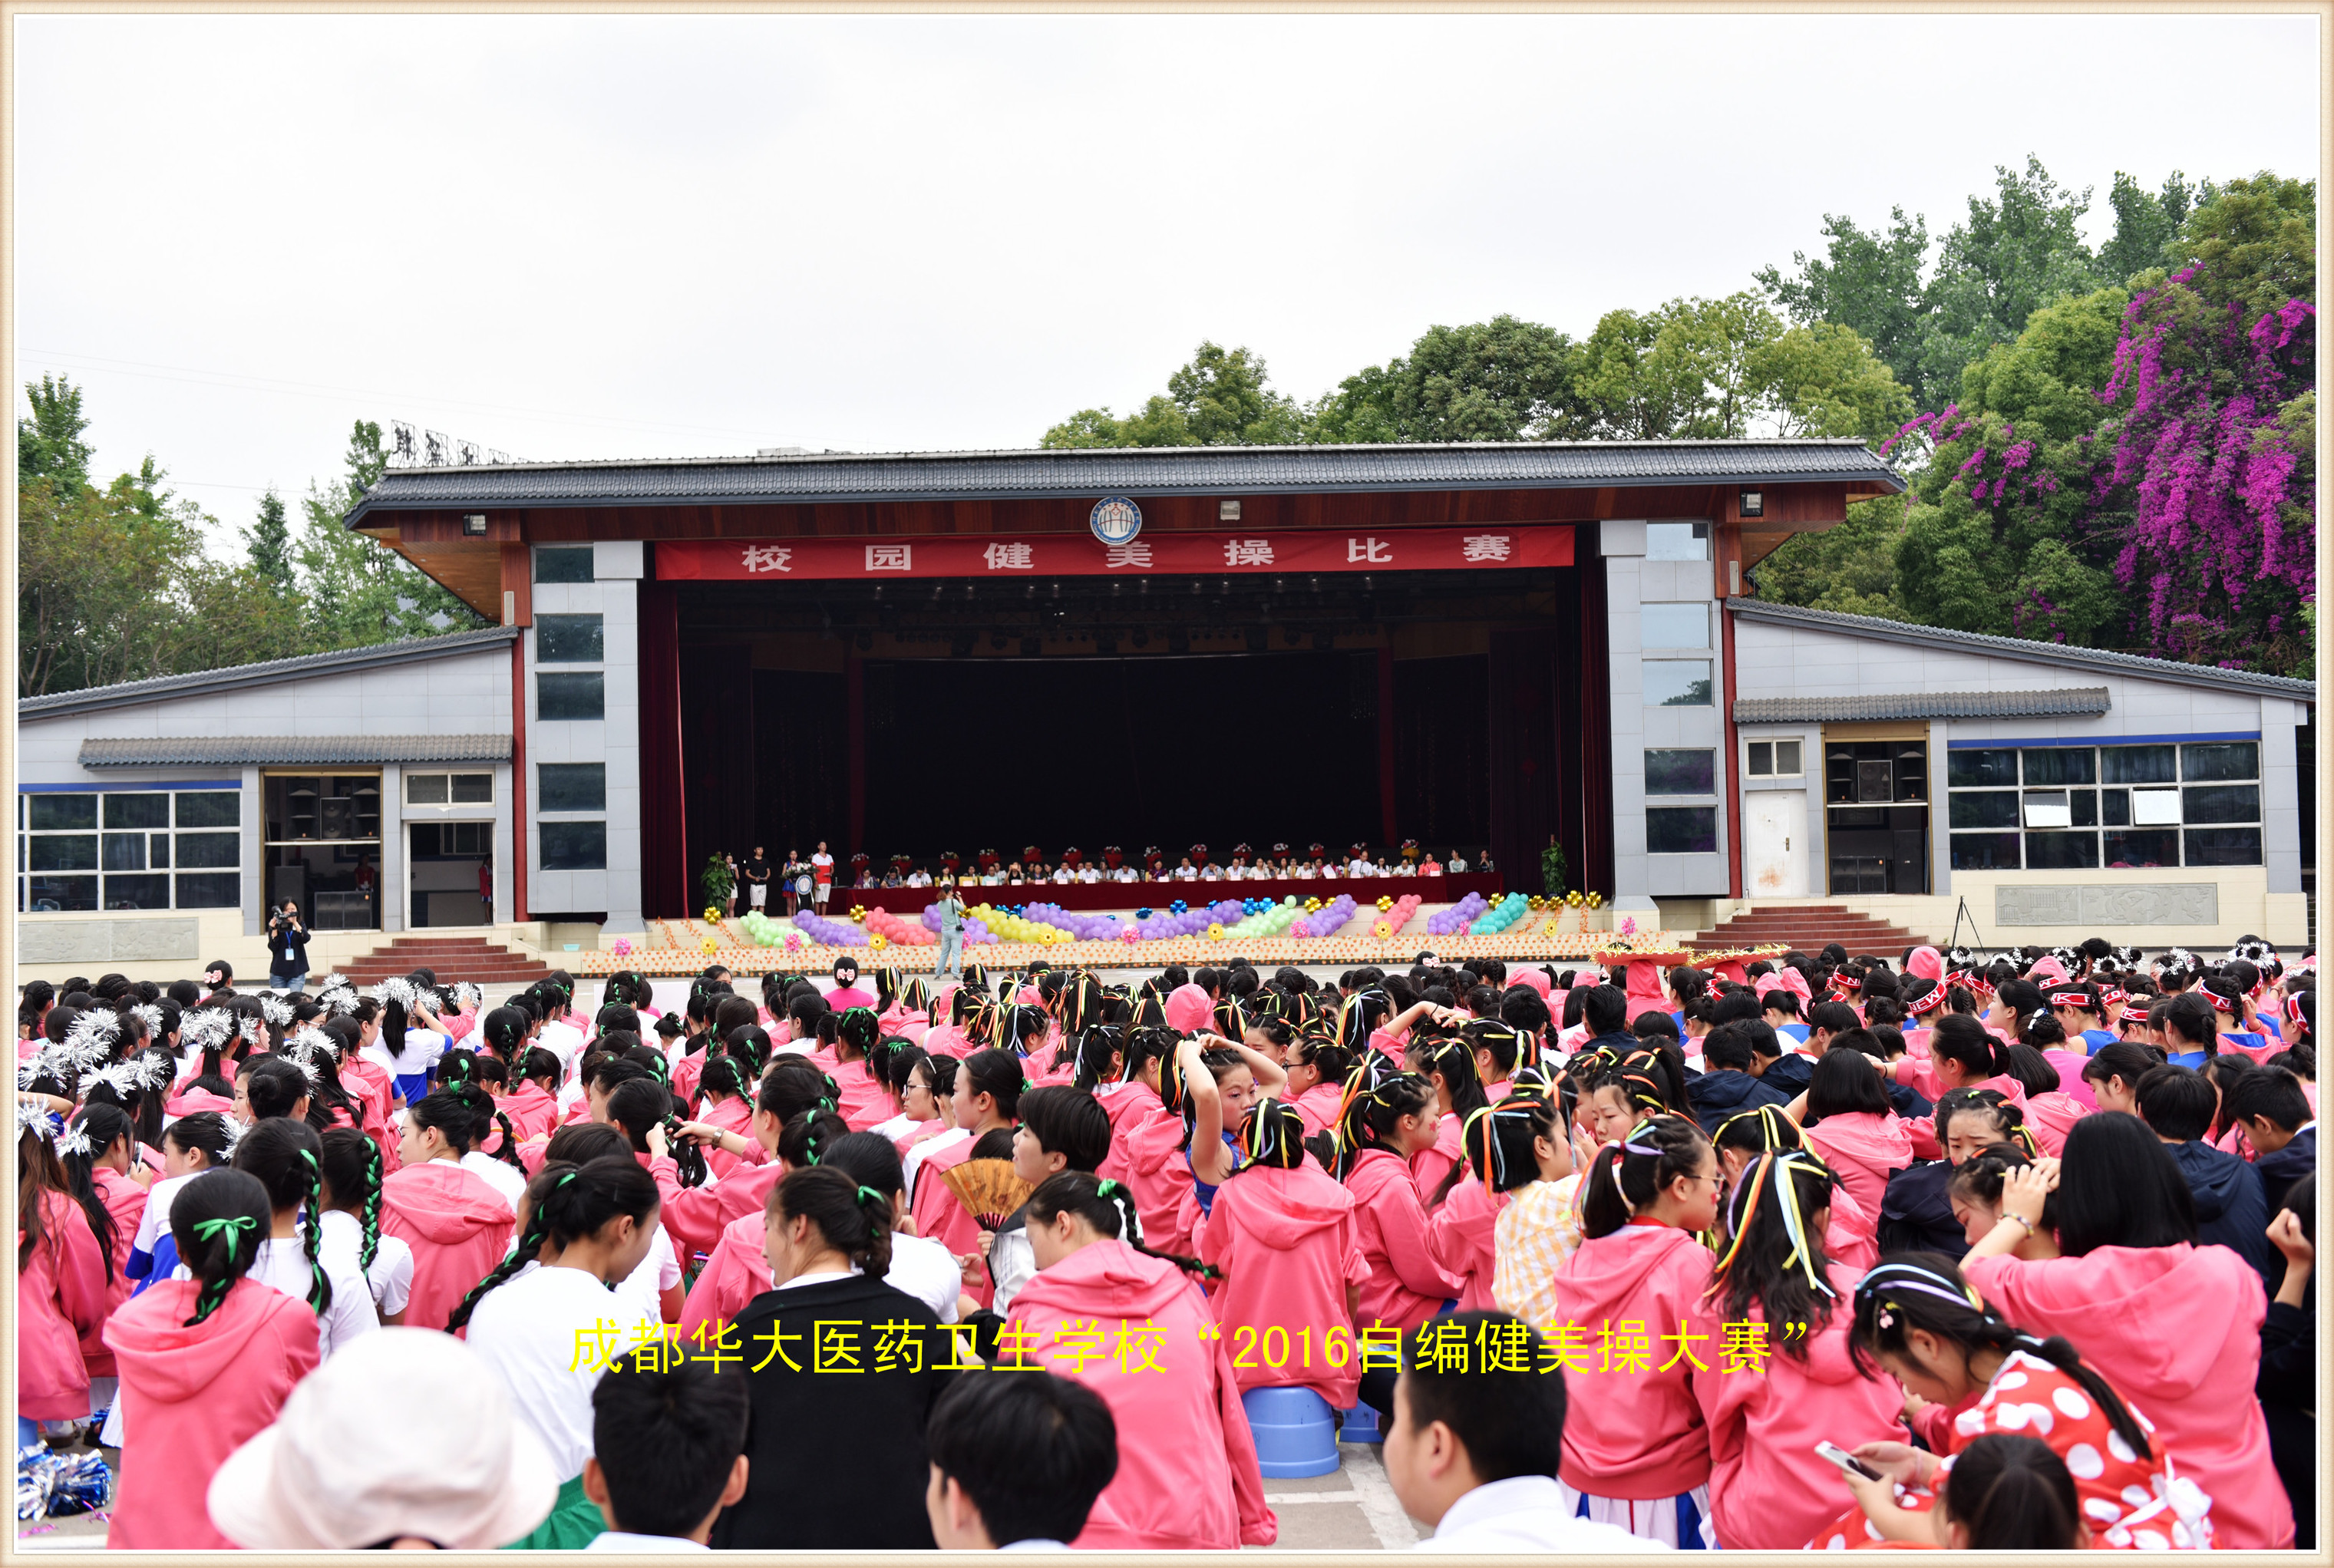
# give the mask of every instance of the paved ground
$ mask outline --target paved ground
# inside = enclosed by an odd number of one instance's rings
[[[1307,1479],[1266,1479],[1264,1493],[1280,1520],[1277,1549],[1315,1551],[1398,1549],[1412,1545],[1417,1538],[1415,1527],[1403,1514],[1386,1480],[1375,1445],[1341,1444],[1342,1467],[1338,1472]],[[101,1516],[82,1515],[18,1524],[14,1546],[19,1553],[97,1551],[104,1546],[105,1525]]]

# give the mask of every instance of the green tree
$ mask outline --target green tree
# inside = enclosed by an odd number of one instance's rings
[[[2315,300],[2315,182],[2283,178],[2265,171],[2252,178],[2232,179],[2225,188],[2208,191],[2170,249],[2167,260],[2174,269],[2194,268],[2188,287],[2204,301],[2216,305],[2240,303],[2252,318],[2276,310],[2289,299]]]
[[[1923,278],[1930,242],[1924,216],[1907,219],[1901,207],[1895,207],[1888,228],[1864,231],[1846,216],[1826,215],[1822,230],[1827,238],[1826,255],[1815,259],[1795,252],[1796,276],[1786,277],[1773,265],[1757,270],[1753,277],[1798,325],[1809,326],[1826,322],[1847,326],[1864,337],[1922,409],[1943,406],[1924,380],[1922,351],[1931,316]]]
[[[2062,295],[2088,293],[2103,281],[2098,265],[2079,235],[2078,222],[2089,207],[2090,191],[2063,191],[2030,153],[2022,173],[1997,167],[1996,198],[1969,197],[1967,219],[1948,233],[1940,248],[1936,273],[1925,293],[1934,315],[1922,349],[1922,370],[1931,385],[1944,385],[1993,344],[2015,340],[2034,313]]]
[[[1046,431],[1039,443],[1048,448],[1290,444],[1303,439],[1302,414],[1292,399],[1269,389],[1266,362],[1244,347],[1227,350],[1210,341],[1202,341],[1189,361],[1170,375],[1166,394],[1152,396],[1141,409],[1121,419],[1105,408],[1083,409]]]
[[[1823,531],[1796,533],[1750,571],[1759,598],[1786,604],[1895,620],[1911,619],[1895,591],[1897,543],[1908,512],[1904,497],[1889,496],[1849,504],[1845,521]]]
[[[387,455],[380,425],[359,419],[343,455],[344,476],[330,484],[313,483],[302,504],[305,522],[294,548],[299,588],[308,613],[311,642],[319,649],[346,648],[478,627],[488,623],[455,595],[429,578],[385,544],[345,527],[342,519],[387,468]]]
[[[2120,170],[2115,174],[2108,202],[2116,216],[2116,232],[2098,255],[2103,282],[2127,284],[2143,271],[2165,266],[2171,248],[2199,194],[2177,170],[2167,178],[2159,194],[2150,194],[2132,177]]]
[[[285,503],[272,487],[261,496],[254,526],[244,534],[252,569],[286,592],[292,591],[294,580],[291,550],[290,531]]]
[[[43,375],[38,383],[26,383],[32,413],[19,419],[19,486],[48,479],[70,490],[89,484],[88,464],[93,449],[81,438],[90,424],[82,410],[82,390],[63,378]]]
[[[1580,351],[1565,333],[1503,313],[1485,322],[1455,327],[1434,325],[1417,340],[1408,355],[1359,372],[1307,410],[1306,429],[1308,439],[1333,442],[1458,442],[1577,438],[1587,433],[1577,382]]]
[[[1753,293],[1743,292],[1720,299],[1680,298],[1647,313],[1608,312],[1583,347],[1584,368],[1576,381],[1585,422],[1602,435],[1625,439],[1702,438],[1735,439],[1764,435],[1851,437],[1875,441],[1888,438],[1911,412],[1910,398],[1863,337],[1831,322],[1789,328]]]

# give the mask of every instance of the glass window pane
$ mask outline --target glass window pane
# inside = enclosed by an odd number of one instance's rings
[[[604,821],[581,821],[574,822],[545,822],[539,824],[542,869],[546,871],[565,870],[604,870],[606,866],[606,824]]]
[[[448,803],[448,775],[442,774],[409,774],[405,780],[408,804],[436,805]]]
[[[542,614],[535,617],[536,657],[538,663],[600,662],[604,657],[603,617],[597,614]]]
[[[2131,790],[2132,822],[2138,825],[2177,825],[2181,820],[2181,791],[2176,788],[2151,788]]]
[[[2018,825],[2018,794],[2012,791],[1965,792],[1956,791],[1949,794],[1949,828],[1956,829],[2012,828]]]
[[[2130,790],[2109,789],[2103,792],[2103,821],[2107,825],[2118,827],[2130,824]]]
[[[177,822],[178,827],[236,827],[240,825],[241,794],[234,789],[180,793],[177,796]]]
[[[597,673],[537,674],[537,719],[542,720],[599,720],[604,718],[604,675]]]
[[[2063,747],[2029,748],[2023,751],[2024,783],[2030,786],[2095,784],[2095,752],[2089,747],[2069,746]]]
[[[2259,828],[2188,829],[2185,833],[2186,863],[2191,866],[2241,865],[2258,865],[2262,863],[2262,835]]]
[[[539,810],[545,812],[599,811],[606,810],[605,764],[538,765]]]
[[[98,905],[98,878],[94,876],[49,876],[33,875],[28,880],[30,909],[34,911],[84,912],[96,910]]]
[[[2089,790],[2076,790],[2069,793],[2070,818],[2071,825],[2080,827],[2098,826],[2098,792]]]
[[[170,836],[166,833],[148,834],[149,851],[148,865],[153,869],[163,870],[169,869],[171,863],[170,851]]]
[[[2096,832],[2030,832],[2025,835],[2025,851],[2028,869],[2091,869],[2098,866],[2099,837]]]
[[[2107,784],[2157,784],[2176,782],[2175,747],[2170,745],[2104,747],[2101,752],[2101,779]]]
[[[178,863],[180,868],[236,867],[239,863],[241,841],[239,833],[182,833],[178,836],[177,850]]]
[[[2183,777],[2185,782],[2257,779],[2258,775],[2258,746],[2254,742],[2186,745],[2183,746]]]
[[[1684,603],[1651,603],[1641,605],[1641,646],[1647,649],[1704,649],[1710,647],[1710,608],[1705,602]]]
[[[97,825],[97,799],[92,794],[36,793],[27,796],[28,827],[34,832],[49,830],[94,829]]]
[[[1995,785],[2014,785],[2019,782],[2017,752],[2007,749],[1965,749],[1948,751],[1948,785],[1954,788]]]
[[[1644,706],[1712,706],[1711,665],[1709,661],[1645,659],[1643,663]]]
[[[123,876],[107,876],[104,880],[104,907],[109,909],[165,909],[169,908],[170,878],[166,874],[147,873]]]
[[[104,825],[108,828],[166,828],[169,826],[170,799],[166,794],[107,794],[104,799]]]
[[[1779,776],[1797,776],[1802,774],[1802,743],[1796,741],[1779,741],[1775,744],[1775,774]]]
[[[36,834],[30,836],[28,866],[34,871],[94,870],[98,863],[98,840],[95,834]]]
[[[1709,559],[1709,524],[1705,522],[1691,523],[1648,523],[1645,528],[1646,561],[1705,561]]]
[[[1771,776],[1774,770],[1773,760],[1774,747],[1771,742],[1750,743],[1748,748],[1747,773],[1754,776]]]
[[[450,780],[450,799],[455,803],[490,803],[493,798],[493,774],[482,773],[453,774]]]
[[[2021,868],[2020,835],[2015,832],[1992,832],[1989,833],[1953,833],[1948,838],[1952,870],[1981,871],[2014,870]]]
[[[1714,853],[1717,850],[1716,807],[1652,808],[1646,812],[1647,853]]]
[[[587,583],[593,581],[593,551],[588,546],[577,548],[536,548],[534,553],[535,582],[544,583]]]
[[[2179,830],[2169,828],[2138,828],[2122,831],[2110,830],[2104,834],[2104,860],[2109,868],[2153,868],[2178,866],[2180,860]]]
[[[142,833],[108,833],[102,836],[103,871],[139,871],[146,869],[146,835]]]
[[[2068,791],[2030,792],[2022,797],[2024,825],[2030,828],[2063,828],[2071,825]]]
[[[2185,821],[2189,823],[2252,822],[2260,820],[2260,793],[2258,784],[2189,787],[2181,792],[2185,797]]]
[[[181,909],[231,908],[240,906],[240,874],[229,871],[181,874],[177,877],[178,907]]]

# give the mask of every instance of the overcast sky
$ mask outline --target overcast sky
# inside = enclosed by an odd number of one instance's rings
[[[536,459],[714,455],[781,445],[873,450],[1025,447],[1076,408],[1139,405],[1203,337],[1255,349],[1282,390],[1310,399],[1364,364],[1402,354],[1423,328],[1510,313],[1581,334],[1606,310],[1750,287],[1752,268],[1816,247],[1826,212],[1876,225],[1897,204],[1944,231],[2001,165],[2037,154],[2065,185],[2096,187],[2091,237],[2104,239],[2111,176],[2314,174],[2319,158],[2315,17],[1969,14],[1924,16],[940,17],[19,16],[14,23],[17,384],[58,370],[82,383],[104,473],[153,454],[208,511],[240,524],[264,486],[294,493],[334,472],[352,418],[406,419]]]

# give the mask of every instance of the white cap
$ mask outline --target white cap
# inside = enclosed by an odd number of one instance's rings
[[[481,1356],[450,1334],[415,1328],[391,1327],[362,1335],[342,1347],[291,1391],[275,1421],[233,1453],[214,1475],[207,1498],[212,1523],[232,1542],[251,1549],[354,1549],[410,1534],[450,1549],[491,1549],[524,1537],[549,1515],[561,1483],[539,1438],[516,1421],[501,1380]]]

